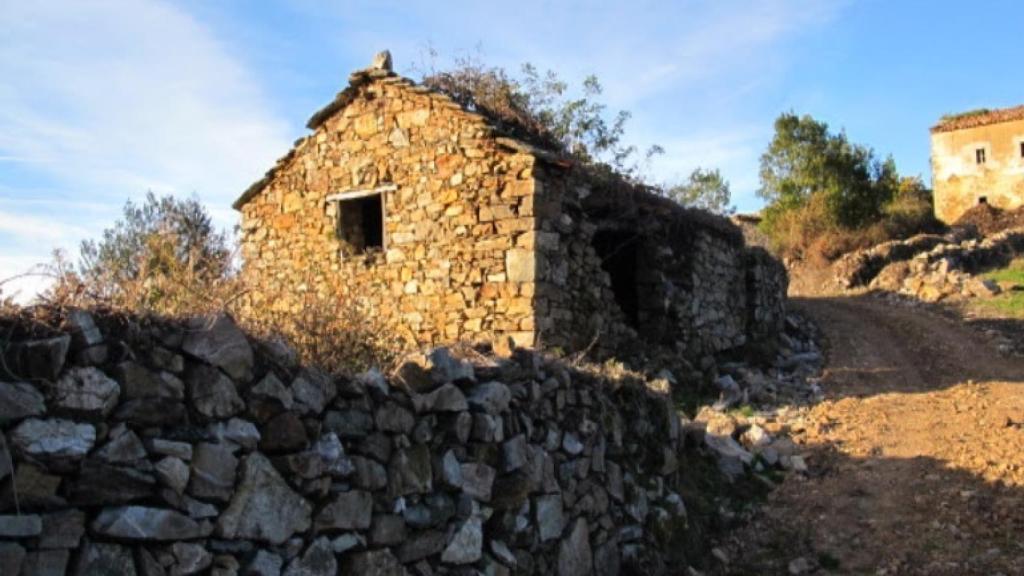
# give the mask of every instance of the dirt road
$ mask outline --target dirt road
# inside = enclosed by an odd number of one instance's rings
[[[868,297],[795,300],[792,305],[815,319],[826,333],[828,352],[822,384],[827,398],[792,426],[791,437],[805,448],[810,468],[806,476],[791,475],[770,497],[758,517],[734,539],[742,552],[730,570],[737,574],[780,574],[795,573],[839,574],[1024,575],[1024,361],[999,356],[976,332],[939,315]]]

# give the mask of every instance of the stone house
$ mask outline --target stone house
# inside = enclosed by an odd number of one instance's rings
[[[763,251],[745,248],[740,231],[725,219],[684,208],[614,174],[583,165],[503,132],[496,121],[391,71],[390,55],[381,53],[371,68],[353,73],[346,88],[307,123],[311,131],[233,204],[241,213],[243,272],[254,288],[248,305],[286,311],[305,305],[305,296],[347,299],[420,345],[471,340],[577,350],[592,344],[609,348],[627,341],[665,345],[696,358],[774,336],[784,317],[785,270]]]
[[[944,119],[931,129],[931,158],[936,216],[944,222],[953,223],[966,211],[978,203],[986,203],[1002,209],[1013,209],[1024,205],[1024,106],[997,110],[986,110],[956,115]]]

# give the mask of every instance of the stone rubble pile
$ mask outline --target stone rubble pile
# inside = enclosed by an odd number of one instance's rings
[[[692,423],[686,424],[687,433],[694,436],[716,457],[719,468],[726,477],[734,480],[750,472],[759,473],[772,469],[806,472],[807,468],[797,446],[784,435],[784,427],[795,417],[799,417],[802,407],[821,400],[822,392],[818,383],[823,358],[816,325],[801,316],[791,313],[786,317],[786,331],[780,335],[781,345],[773,366],[765,370],[737,362],[719,364],[721,374],[715,381],[722,393],[714,405],[702,407]]]
[[[10,371],[0,384],[0,574],[236,575],[563,574],[663,573],[674,539],[687,529],[686,507],[679,493],[680,455],[686,436],[670,400],[637,382],[611,381],[595,370],[578,369],[519,348],[508,358],[459,359],[441,347],[424,362],[405,364],[393,379],[373,370],[353,378],[336,378],[297,365],[286,349],[250,339],[226,315],[183,323],[117,324],[77,311],[67,316],[65,332],[5,346],[4,359]]]
[[[941,244],[930,250],[916,255],[911,260],[892,263],[882,269],[870,284],[871,288],[915,297],[926,302],[934,302],[953,297],[989,297],[1000,293],[1000,288],[995,282],[973,276],[978,272],[1007,265],[1016,255],[1024,253],[1024,229],[1018,228],[998,233],[983,239],[968,239],[956,244],[951,243]]]
[[[904,240],[886,242],[871,248],[846,254],[832,265],[833,279],[837,286],[845,290],[866,286],[872,289],[892,292],[933,302],[953,297],[985,297],[998,294],[1000,290],[996,283],[975,277],[978,272],[1006,265],[1018,254],[1024,253],[1024,228],[1009,229],[980,239],[971,228],[956,228],[951,232],[943,236],[924,234]]]

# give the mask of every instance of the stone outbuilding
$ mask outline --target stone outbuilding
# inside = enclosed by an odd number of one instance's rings
[[[580,163],[503,131],[499,122],[392,72],[390,56],[383,52],[371,68],[351,74],[347,88],[308,121],[309,133],[233,204],[242,214],[243,271],[251,284],[250,305],[288,311],[304,305],[306,295],[348,300],[422,346],[468,340],[580,349],[595,343],[600,349],[628,342],[663,345],[693,358],[772,338],[783,322],[786,275],[780,264],[761,250],[747,248],[738,229],[724,218],[685,208],[611,172]]]
[[[953,223],[966,211],[979,203],[987,203],[1000,209],[1014,209],[1024,205],[1024,106],[996,110],[983,110],[950,116],[944,119],[931,129],[931,159],[936,217],[945,222]]]

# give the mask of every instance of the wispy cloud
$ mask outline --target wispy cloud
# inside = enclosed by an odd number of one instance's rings
[[[81,236],[110,222],[94,220],[99,212],[108,217],[130,198],[140,198],[148,189],[163,193],[196,194],[210,207],[226,206],[289,146],[289,127],[280,120],[259,81],[228,46],[223,45],[208,28],[174,4],[157,0],[101,0],[86,2],[69,0],[40,3],[24,2],[6,3],[0,14],[0,110],[0,198],[9,208],[0,213],[0,250],[17,255],[0,260],[0,277],[22,271],[14,268],[45,260],[51,249],[74,247]],[[231,213],[220,209],[215,213],[222,227],[234,222]],[[50,189],[45,200],[68,203],[63,205],[46,204],[33,190]],[[74,202],[92,204],[95,210],[75,210]]]

